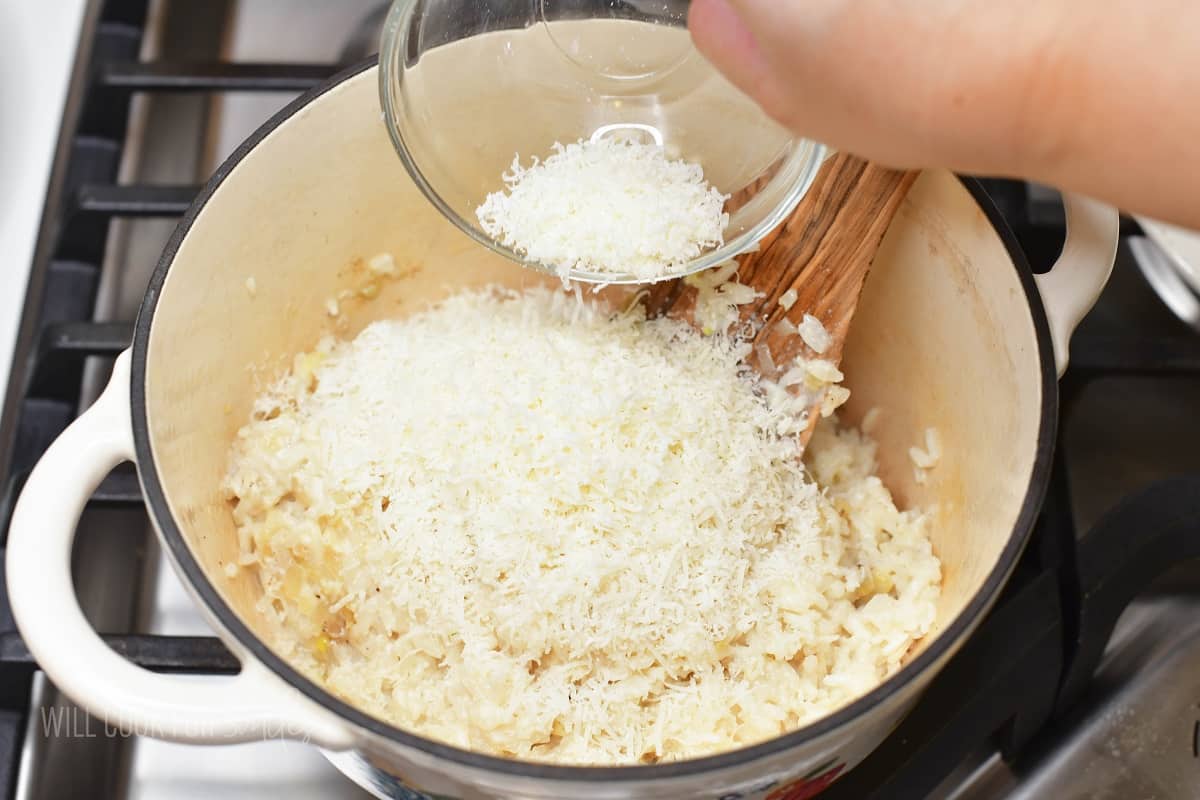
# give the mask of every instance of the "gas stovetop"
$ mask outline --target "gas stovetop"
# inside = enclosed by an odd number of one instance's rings
[[[840,798],[1155,798],[1200,797],[1200,572],[1186,568],[1200,544],[1200,336],[1173,317],[1145,281],[1135,254],[1146,246],[1137,225],[1128,221],[1113,280],[1072,343],[1071,368],[1062,384],[1063,416],[1052,484],[1037,531],[999,603],[912,713],[874,754],[822,796]],[[139,0],[89,2],[0,424],[0,535],[24,477],[48,444],[94,396],[115,354],[128,345],[134,315],[158,251],[202,182],[234,145],[290,97],[329,76],[377,1],[281,3],[263,0],[192,3]],[[0,791],[19,798],[363,797],[311,747],[279,742],[206,749],[121,737],[75,709],[41,678],[14,629],[6,598],[0,597]],[[206,627],[158,552],[131,467],[116,470],[97,491],[82,521],[74,559],[82,604],[113,647],[147,668],[204,675],[231,673],[237,664]],[[1050,265],[1063,238],[1062,208],[1054,192],[1020,182],[985,182],[1037,269]]]

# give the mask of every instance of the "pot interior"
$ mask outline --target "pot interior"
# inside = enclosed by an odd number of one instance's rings
[[[179,242],[152,313],[147,347],[135,357],[145,359],[145,414],[154,465],[182,544],[168,532],[168,543],[185,564],[189,553],[232,610],[253,631],[265,630],[254,609],[259,588],[253,575],[227,579],[223,567],[237,557],[237,542],[229,507],[219,488],[233,435],[248,418],[256,390],[327,332],[350,337],[374,319],[404,315],[460,286],[499,282],[519,287],[543,279],[471,242],[430,206],[399,163],[379,114],[375,69],[368,69],[323,93],[265,136],[224,177]],[[882,476],[902,506],[935,505],[934,547],[943,564],[944,586],[935,629],[908,657],[931,645],[985,586],[1013,533],[1031,479],[1042,413],[1042,373],[1030,303],[1005,245],[966,187],[949,172],[928,172],[917,182],[887,235],[862,299],[844,364],[853,396],[842,417],[856,423],[871,408],[881,409],[875,428]],[[341,300],[337,318],[329,315],[328,300],[372,282],[363,261],[381,252],[392,253],[404,276],[381,286],[377,297]],[[923,484],[916,481],[908,452],[931,426],[939,432],[944,455]]]

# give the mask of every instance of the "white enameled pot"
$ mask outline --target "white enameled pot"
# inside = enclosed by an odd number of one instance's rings
[[[237,548],[231,514],[219,487],[232,437],[249,412],[255,385],[248,367],[275,368],[331,330],[350,336],[374,319],[405,313],[459,286],[544,280],[471,242],[428,203],[396,158],[379,111],[374,66],[354,69],[293,103],[256,133],[217,172],[180,223],[147,290],[132,348],[118,359],[107,391],[50,448],[30,476],[15,512],[7,550],[8,595],[21,633],[40,666],[63,692],[97,717],[147,735],[193,743],[225,743],[280,736],[308,740],[325,749],[337,765],[381,796],[477,798],[802,798],[861,760],[890,732],[992,604],[1021,552],[1043,498],[1055,436],[1058,376],[1065,367],[1070,333],[1098,295],[1112,267],[1117,239],[1117,213],[1088,200],[1067,198],[1068,242],[1054,270],[1036,278],[978,185],[945,172],[929,171],[919,179],[884,240],[860,307],[846,357],[850,423],[877,406],[881,473],[902,505],[936,506],[935,547],[944,567],[944,589],[934,629],[911,653],[905,665],[872,692],[813,724],[762,744],[708,758],[661,765],[600,768],[549,766],[473,754],[396,729],[331,695],[276,656],[260,636],[253,576],[225,577]],[[71,583],[70,557],[76,521],[91,491],[113,466],[136,461],[150,514],[178,574],[243,668],[238,676],[200,682],[144,671],[107,648],[81,614]],[[335,321],[325,301],[361,277],[361,259],[390,251],[407,274],[383,287],[375,299],[345,302]],[[915,482],[907,451],[926,427],[938,428],[945,454],[923,484]]]

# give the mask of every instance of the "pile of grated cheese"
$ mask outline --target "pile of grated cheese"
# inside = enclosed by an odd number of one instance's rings
[[[406,320],[374,322],[352,341],[325,340],[258,399],[251,420],[236,436],[226,483],[240,539],[241,568],[255,570],[265,591],[260,602],[274,647],[310,676],[350,702],[404,729],[475,751],[530,760],[580,764],[646,763],[711,754],[771,738],[824,715],[876,686],[932,626],[941,575],[922,511],[899,511],[875,472],[873,442],[824,420],[800,462],[793,434],[804,427],[795,395],[762,387],[742,366],[749,346],[721,332],[707,337],[678,321],[615,313],[544,288],[520,294],[494,289],[462,293]]]
[[[565,145],[556,142],[553,153],[544,162],[535,158],[528,169],[521,166],[519,153],[503,178],[508,190],[490,194],[475,213],[485,233],[528,259],[551,267],[565,280],[572,271],[615,276],[632,276],[645,283],[677,275],[687,264],[707,250],[723,245],[728,216],[722,209],[728,197],[707,184],[700,166],[666,158],[664,147],[611,137]]]

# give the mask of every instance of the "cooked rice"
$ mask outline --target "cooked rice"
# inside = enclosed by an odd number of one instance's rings
[[[932,624],[941,575],[924,512],[900,511],[876,474],[875,443],[860,433],[823,420],[799,465],[792,435],[805,425],[787,391],[762,392],[740,364],[748,348],[724,335],[702,336],[680,322],[613,317],[556,293],[536,291],[517,296],[498,292],[467,292],[406,320],[373,323],[352,342],[325,341],[264,393],[234,443],[226,485],[239,533],[242,566],[256,572],[265,591],[259,604],[276,650],[305,673],[344,699],[401,728],[472,750],[524,759],[565,763],[618,764],[690,758],[761,741],[809,723],[868,691],[893,671]],[[798,369],[841,378],[827,362]]]

